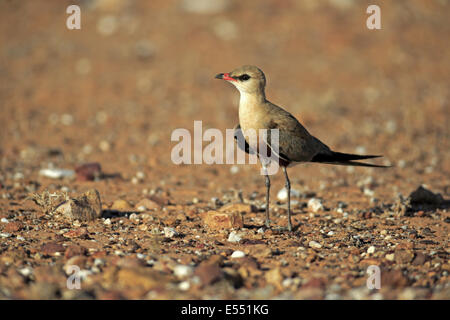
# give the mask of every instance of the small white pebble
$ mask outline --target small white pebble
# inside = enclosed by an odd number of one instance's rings
[[[19,172],[16,172],[13,177],[14,180],[19,180],[24,179],[24,177],[23,173]]]
[[[179,282],[178,288],[183,291],[187,291],[190,287],[190,285],[189,281],[184,281],[180,283]]]
[[[284,187],[278,192],[277,197],[278,200],[283,201],[287,200],[288,196],[288,193],[286,187]],[[300,191],[295,189],[291,189],[290,194],[291,198],[298,197],[302,196]]]
[[[68,126],[72,125],[74,120],[72,115],[70,114],[63,114],[61,117],[61,123],[66,126]]]
[[[137,209],[139,212],[144,212],[148,209],[144,206],[142,205],[140,206],[138,206]]]
[[[143,180],[144,180],[146,176],[144,172],[140,171],[139,170],[136,174],[136,178],[142,181]]]
[[[75,227],[80,227],[81,225],[80,221],[78,220],[74,220],[76,221],[73,221],[72,225]]]
[[[9,223],[9,220],[5,218],[2,218],[0,221],[3,223]]]
[[[144,259],[145,257],[145,255],[141,253],[137,253],[136,257],[139,259]]]
[[[111,225],[111,221],[110,218],[106,218],[108,219],[105,219],[104,224],[107,225]]]
[[[281,201],[287,200],[287,190],[286,188],[282,188],[278,193],[277,195],[277,199]]]
[[[376,248],[374,246],[370,246],[367,250],[368,255],[369,254],[371,254],[375,253]]]
[[[282,281],[282,286],[284,287],[288,287],[292,285],[294,283],[292,278],[287,278]]]
[[[321,244],[315,241],[310,241],[309,243],[309,247],[319,249],[323,246]]]
[[[179,265],[175,266],[173,271],[174,271],[175,276],[179,278],[186,278],[192,275],[193,273],[193,269],[191,266],[185,265]]]
[[[395,256],[394,253],[390,253],[392,254],[386,254],[385,256],[386,260],[390,261],[394,261]]]
[[[316,213],[324,208],[320,199],[315,198],[311,198],[308,202],[308,209],[312,210],[311,211]]]
[[[362,154],[366,153],[366,147],[362,146],[359,146],[355,148],[355,153],[358,154]]]
[[[231,258],[241,258],[245,257],[245,253],[242,251],[236,250],[238,251],[234,251],[231,256]]]
[[[94,263],[95,266],[100,266],[104,265],[105,261],[104,260],[99,258],[95,258]]]
[[[165,237],[170,238],[174,237],[178,235],[178,233],[174,228],[168,227],[164,227],[164,233]]]
[[[23,268],[18,270],[20,274],[24,276],[25,277],[27,277],[32,274],[32,269],[29,267],[25,267]]]
[[[241,236],[235,231],[233,231],[229,234],[228,241],[229,242],[238,242],[242,240]]]
[[[330,231],[326,234],[329,236],[333,236],[335,233],[332,231]]]
[[[235,165],[233,165],[232,167],[231,165],[230,172],[232,174],[237,174],[239,171],[239,167]]]
[[[365,189],[364,187],[364,195],[371,197],[373,197],[375,194],[376,193],[372,190],[366,187]]]

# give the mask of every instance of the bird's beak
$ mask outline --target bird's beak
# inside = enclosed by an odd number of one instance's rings
[[[221,79],[229,81],[238,81],[234,78],[229,76],[229,73],[220,73],[215,76],[216,79]]]

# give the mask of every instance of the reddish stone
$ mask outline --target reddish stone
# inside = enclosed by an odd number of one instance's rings
[[[81,237],[85,235],[88,233],[86,228],[78,228],[69,231],[63,234],[64,237],[69,238],[74,238]]]
[[[65,251],[65,247],[61,244],[53,242],[48,242],[50,243],[43,244],[40,249],[41,253],[45,255],[53,255],[57,252],[63,252]]]
[[[97,258],[103,258],[107,256],[107,252],[105,251],[98,251],[96,252],[91,255],[94,259]]]
[[[223,273],[218,263],[214,261],[204,261],[195,269],[194,274],[199,277],[202,284],[206,286],[211,284],[219,280],[223,277]]]
[[[75,168],[76,176],[78,181],[92,181],[96,178],[101,176],[101,166],[99,163],[95,162],[93,163],[87,163],[79,166]]]
[[[66,259],[69,259],[74,256],[83,256],[85,255],[87,251],[86,248],[76,245],[70,245],[65,251],[65,255],[64,255]]]
[[[211,229],[215,230],[219,230],[235,228],[243,228],[243,218],[241,213],[237,212],[225,212],[209,211],[202,214],[202,218],[205,225]]]
[[[313,278],[307,282],[302,288],[324,288],[326,285],[326,281],[323,279],[317,278]]]
[[[16,221],[12,222],[10,222],[5,226],[4,231],[7,232],[11,233],[19,231],[24,227],[23,223]]]

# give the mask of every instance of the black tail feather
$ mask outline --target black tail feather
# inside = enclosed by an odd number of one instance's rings
[[[377,165],[357,162],[352,160],[359,160],[377,158],[383,156],[377,155],[360,155],[343,153],[339,152],[335,152],[331,151],[330,153],[320,153],[313,157],[312,162],[324,163],[329,164],[340,165],[359,166],[372,167],[376,167],[385,168],[390,166]]]

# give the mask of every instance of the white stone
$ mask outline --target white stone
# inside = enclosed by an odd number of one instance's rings
[[[323,209],[324,208],[321,200],[316,198],[311,198],[308,202],[308,209],[315,213]]]
[[[319,243],[315,241],[310,241],[308,245],[309,245],[309,247],[318,249],[322,248],[322,245]]]
[[[183,291],[187,291],[190,287],[190,285],[189,281],[182,281],[184,282],[180,282],[178,286],[179,289]]]
[[[278,200],[283,201],[287,200],[288,196],[288,193],[286,187],[284,187],[278,192],[277,197]],[[301,193],[299,190],[291,188],[291,193],[290,191],[291,199],[295,197],[300,197]]]
[[[137,255],[136,255],[138,259],[144,259],[145,257],[145,255],[141,253],[137,253]]]
[[[287,278],[282,281],[282,285],[283,287],[287,287],[291,286],[294,282],[292,278]]]
[[[175,276],[179,278],[186,278],[192,275],[193,273],[193,269],[191,266],[183,265],[179,265],[175,266],[173,271],[174,271]]]
[[[386,260],[390,261],[394,261],[395,257],[395,254],[393,253],[389,254],[386,254],[385,256]]]
[[[231,231],[228,238],[228,242],[238,242],[242,240],[241,236],[235,231]]]
[[[245,253],[242,251],[236,250],[238,251],[234,251],[231,256],[231,258],[241,258],[245,257]]]
[[[370,246],[367,250],[368,255],[369,254],[371,254],[375,253],[376,248],[374,246]]]
[[[55,169],[41,169],[39,172],[40,175],[43,176],[54,179],[59,179],[69,177],[71,177],[75,175],[75,171],[73,170],[63,169],[59,169],[53,168]]]
[[[25,267],[23,268],[18,270],[20,274],[24,276],[25,277],[27,277],[32,274],[32,269],[29,267]]]
[[[233,165],[232,167],[231,165],[230,172],[231,174],[235,174],[239,172],[239,167],[235,165]]]
[[[373,197],[375,194],[376,193],[372,190],[366,187],[365,189],[364,187],[364,195],[371,197]]]
[[[168,227],[164,227],[164,233],[165,237],[170,238],[174,237],[178,235],[178,233],[174,228]]]

